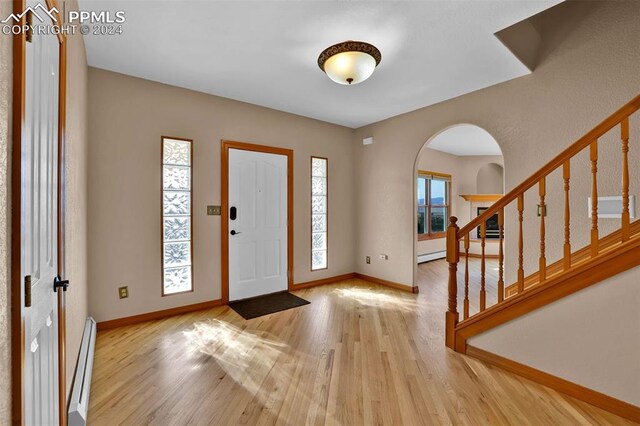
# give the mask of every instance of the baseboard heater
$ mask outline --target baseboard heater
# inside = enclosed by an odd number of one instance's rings
[[[417,256],[417,262],[418,264],[433,260],[444,258],[446,257],[446,251],[437,251],[439,252],[428,253],[430,254],[425,254]]]
[[[75,375],[69,404],[68,417],[68,426],[85,426],[87,422],[92,371],[96,336],[96,323],[94,319],[90,317],[86,319]]]

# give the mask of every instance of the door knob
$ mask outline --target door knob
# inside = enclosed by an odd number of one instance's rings
[[[232,235],[240,234],[242,232],[236,232],[235,230],[231,230],[230,233]]]
[[[57,289],[61,287],[62,289],[66,292],[69,285],[69,280],[62,280],[60,276],[58,274],[54,279],[53,288],[54,292],[57,292]]]

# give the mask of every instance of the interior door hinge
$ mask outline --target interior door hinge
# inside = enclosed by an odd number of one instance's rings
[[[25,288],[24,292],[25,294],[25,307],[31,307],[32,303],[31,296],[31,279],[32,281],[31,275],[27,275],[24,282]]]
[[[32,27],[33,19],[33,12],[29,10],[26,14],[26,24],[27,26],[25,36],[26,34],[26,41],[30,43],[32,42],[33,34],[33,25]]]

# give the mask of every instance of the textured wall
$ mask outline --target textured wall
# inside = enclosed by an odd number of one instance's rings
[[[221,295],[220,282],[220,216],[206,216],[206,205],[220,204],[220,139],[226,139],[294,149],[294,282],[298,283],[353,272],[355,245],[355,216],[353,185],[352,129],[342,127],[231,100],[96,69],[89,68],[89,119],[90,127],[89,172],[89,218],[90,312],[99,321],[218,299]],[[161,139],[163,135],[193,139],[194,287],[195,292],[161,297],[161,235],[160,231]],[[310,155],[329,157],[329,270],[310,272]],[[126,299],[118,299],[117,287],[127,285],[131,295]]]
[[[500,194],[504,193],[504,170],[502,166],[496,163],[490,163],[481,167],[477,174],[477,194]]]
[[[12,61],[8,58],[12,58],[12,40],[10,36],[0,35],[0,425],[10,424],[11,385],[10,374],[10,313],[9,290],[10,232],[9,159],[11,131],[10,127],[11,119]],[[0,16],[5,16],[11,13],[11,2],[0,1]]]
[[[540,64],[533,74],[358,129],[354,138],[357,205],[359,210],[357,271],[408,285],[413,282],[415,263],[414,209],[412,201],[414,197],[413,171],[416,158],[425,141],[443,129],[458,123],[470,123],[482,127],[494,136],[504,153],[506,190],[513,188],[563,149],[640,92],[640,26],[640,2],[622,1],[618,2],[568,2],[550,11],[539,24],[543,37]],[[586,213],[586,198],[590,186],[588,164],[583,156],[574,162],[572,185],[572,220],[576,247],[585,242],[589,223]],[[562,212],[562,185],[555,173],[548,182],[548,237],[549,261],[560,256]],[[609,139],[609,144],[602,143],[600,175],[601,195],[612,195],[619,190],[619,145]],[[537,262],[538,228],[534,191],[526,195],[526,233],[527,271]],[[364,261],[366,253],[389,253],[389,261],[374,261],[368,266]],[[632,167],[632,194],[638,194],[640,175],[637,167]],[[363,147],[359,142],[365,136],[374,136],[375,144]],[[603,233],[616,225],[611,220],[601,220]],[[638,148],[630,151],[631,161],[640,161]],[[633,126],[632,145],[638,143],[637,126]],[[511,262],[506,273],[510,277],[514,271]],[[507,222],[508,229],[515,229],[513,222]],[[513,212],[508,212],[508,220],[514,220]],[[512,239],[507,245],[513,247]]]
[[[87,126],[87,64],[83,38],[78,34],[68,38],[67,57],[67,108],[66,131],[66,228],[65,232],[66,264],[66,276],[72,284],[67,294],[67,370],[67,391],[71,392],[71,384],[74,372],[85,322],[88,314],[87,247],[87,157],[88,149]],[[66,10],[77,10],[77,1],[67,1]]]

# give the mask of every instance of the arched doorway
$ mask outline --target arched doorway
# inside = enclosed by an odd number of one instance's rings
[[[414,207],[415,216],[414,227],[414,255],[415,263],[414,282],[417,286],[417,264],[445,258],[446,244],[445,232],[450,216],[457,216],[459,226],[463,226],[489,206],[504,193],[504,158],[499,145],[493,136],[481,127],[471,124],[458,124],[443,129],[427,140],[417,154],[414,167],[415,176]],[[497,253],[497,245],[487,244],[487,253],[492,256],[494,247]],[[471,252],[479,248],[479,244],[472,242]]]

